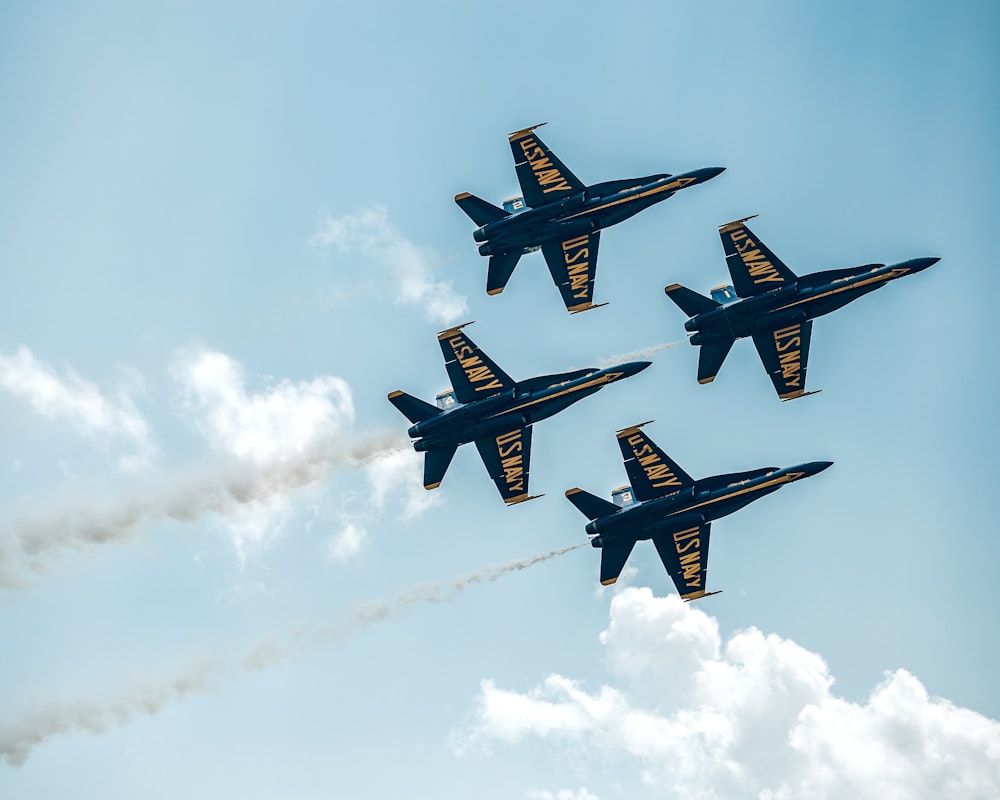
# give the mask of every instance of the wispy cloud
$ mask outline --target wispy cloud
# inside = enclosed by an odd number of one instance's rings
[[[153,716],[169,705],[180,703],[192,695],[220,688],[223,681],[243,674],[276,668],[304,657],[320,648],[347,641],[352,635],[384,622],[396,620],[416,606],[452,602],[471,586],[495,582],[504,576],[539,564],[582,546],[574,545],[472,573],[456,580],[424,584],[402,591],[392,599],[364,603],[338,621],[323,624],[301,625],[283,635],[263,638],[246,650],[237,662],[231,661],[221,655],[203,657],[182,667],[173,676],[137,682],[116,693],[109,693],[102,697],[67,697],[34,703],[18,716],[7,710],[0,724],[0,758],[12,766],[22,766],[35,748],[54,737],[75,733],[102,733],[115,726],[128,724],[140,715]],[[591,800],[587,795],[581,795],[578,800]]]
[[[93,383],[84,379],[71,369],[65,370],[63,375],[34,356],[30,349],[22,346],[12,354],[0,353],[0,388],[29,404],[34,412],[46,418],[67,423],[85,435],[106,444],[124,441],[133,451],[119,458],[119,467],[128,472],[147,464],[156,452],[150,427],[131,399],[142,387],[141,377],[134,370],[125,370],[124,379],[112,397],[107,396]]]
[[[210,513],[217,516],[241,556],[274,540],[296,513],[295,496],[328,478],[337,469],[361,466],[377,456],[388,456],[408,446],[405,437],[395,433],[355,431],[350,386],[338,377],[326,376],[299,382],[269,380],[263,392],[249,392],[243,367],[224,353],[196,347],[178,354],[170,369],[181,390],[183,409],[193,427],[202,433],[214,451],[212,459],[200,465],[137,478],[127,484],[117,483],[113,494],[71,489],[49,498],[30,498],[14,509],[12,522],[0,533],[0,587],[20,588],[25,570],[44,571],[51,551],[128,542],[142,524],[166,519],[188,522]]]
[[[724,644],[715,619],[684,604],[675,594],[659,600],[646,588],[621,591],[612,601],[610,626],[602,635],[609,668],[621,684],[589,691],[572,678],[552,674],[527,694],[503,689],[484,679],[474,726],[454,736],[457,749],[500,743],[513,744],[530,737],[546,738],[557,747],[592,748],[640,765],[645,782],[670,797],[718,797],[751,796],[775,800],[797,798],[1000,797],[1000,723],[928,694],[917,678],[903,669],[888,673],[863,704],[834,696],[833,680],[823,659],[791,641],[752,628],[737,632]]]
[[[427,319],[442,324],[453,322],[467,315],[468,309],[465,297],[456,293],[450,281],[436,279],[433,274],[433,258],[429,251],[416,245],[400,233],[390,221],[386,209],[376,205],[339,218],[327,214],[322,217],[317,230],[309,243],[314,247],[325,250],[334,249],[341,253],[363,255],[383,269],[393,278],[397,302],[422,308]]]

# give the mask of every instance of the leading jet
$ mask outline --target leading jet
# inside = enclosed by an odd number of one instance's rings
[[[635,502],[623,507],[576,488],[567,491],[566,496],[590,521],[585,528],[592,546],[601,549],[600,581],[605,586],[616,582],[637,541],[651,539],[662,562],[683,600],[689,601],[717,593],[705,591],[711,523],[790,483],[817,474],[832,465],[830,461],[817,461],[786,468],[769,467],[694,480],[640,429],[649,422],[622,429],[617,436]]]
[[[725,224],[719,228],[728,266],[739,301],[726,305],[677,284],[666,286],[664,292],[690,318],[685,324],[692,345],[700,346],[697,382],[704,384],[713,382],[736,338],[751,337],[780,399],[789,400],[814,393],[805,391],[805,381],[813,318],[827,314],[885,285],[890,281],[924,270],[940,260],[936,257],[917,258],[890,265],[870,264],[797,276],[762,243],[745,224],[752,216]]]
[[[426,453],[424,468],[424,488],[430,490],[440,485],[457,449],[463,443],[474,442],[490,475],[506,504],[516,504],[533,498],[528,493],[532,424],[553,415],[609,384],[636,374],[650,365],[648,361],[628,362],[604,369],[591,368],[515,381],[490,359],[462,330],[470,322],[439,332],[438,338],[454,393],[455,404],[448,411],[400,391],[390,392],[388,400],[413,423],[408,432],[416,451]]]
[[[585,185],[552,153],[535,132],[540,124],[509,134],[509,140],[523,197],[510,199],[503,209],[469,193],[458,194],[454,200],[479,228],[472,234],[481,255],[490,257],[487,279],[487,294],[494,295],[503,291],[521,256],[540,247],[552,277],[569,312],[574,313],[597,307],[592,303],[600,232],[675,194],[679,190],[710,180],[724,171],[724,167],[709,167],[678,175],[663,174]]]

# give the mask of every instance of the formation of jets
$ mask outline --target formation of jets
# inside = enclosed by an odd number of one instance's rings
[[[715,178],[725,167],[706,167],[678,175],[663,174],[585,185],[541,142],[534,125],[508,135],[522,194],[497,206],[466,192],[455,196],[456,202],[478,227],[472,234],[481,255],[489,257],[486,294],[501,294],[522,255],[540,249],[568,312],[592,310],[600,231],[628,218],[683,189]],[[939,258],[916,258],[892,265],[870,264],[797,276],[747,227],[748,216],[718,228],[733,286],[717,287],[709,298],[673,282],[663,290],[689,318],[683,326],[699,351],[697,378],[702,385],[713,382],[736,339],[750,337],[781,401],[809,395],[804,388],[813,318],[827,314],[899,277],[919,272],[936,263]],[[630,484],[614,490],[611,502],[575,487],[565,493],[570,502],[589,519],[585,529],[592,546],[601,550],[600,580],[605,586],[616,582],[638,540],[651,540],[678,592],[686,602],[710,595],[706,582],[711,523],[786,485],[826,470],[831,461],[815,461],[784,468],[766,467],[694,480],[644,433],[642,422],[616,433]],[[648,361],[628,362],[604,369],[592,368],[514,381],[464,333],[467,322],[437,334],[453,390],[439,394],[435,405],[396,390],[387,399],[413,423],[408,431],[416,451],[425,453],[423,486],[430,490],[440,486],[459,445],[473,441],[505,504],[514,505],[534,498],[528,488],[532,425],[559,412],[609,384],[633,376],[651,365]]]

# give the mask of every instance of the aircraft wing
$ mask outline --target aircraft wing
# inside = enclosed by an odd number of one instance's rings
[[[675,493],[695,482],[677,463],[670,459],[637,425],[618,431],[617,437],[633,492],[636,498],[642,502]]]
[[[635,539],[601,547],[600,583],[606,586],[616,582],[635,545]]]
[[[440,332],[438,338],[445,361],[447,371],[458,402],[462,404],[466,404],[482,398],[491,396],[515,385],[514,381],[501,369],[461,330],[462,325]]]
[[[505,503],[510,504],[521,502],[529,499],[528,490],[529,466],[531,443],[531,427],[519,427],[495,436],[476,439],[475,444],[491,478],[496,485]]]
[[[698,526],[673,533],[653,537],[653,542],[661,560],[682,599],[692,600],[705,595],[710,533],[710,523],[704,523]]]
[[[745,298],[757,295],[797,281],[797,276],[785,265],[760,241],[745,224],[748,218],[722,225],[720,232],[728,266],[738,297]]]
[[[564,241],[552,242],[542,245],[542,252],[553,280],[559,290],[567,310],[571,312],[584,311],[592,305],[600,232],[595,232],[588,235],[574,236]]]
[[[548,148],[534,132],[538,125],[510,134],[509,140],[515,164],[515,169],[525,203],[532,208],[562,199],[575,193],[583,192],[586,187]]]
[[[765,369],[768,373],[780,399],[784,400],[793,399],[804,394],[807,364],[811,334],[812,320],[769,331],[765,331],[753,334],[753,340]]]

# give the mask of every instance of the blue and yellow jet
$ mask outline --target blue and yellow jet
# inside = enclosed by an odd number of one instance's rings
[[[591,368],[515,381],[494,363],[462,330],[468,323],[440,332],[438,338],[456,401],[452,408],[445,410],[400,391],[390,392],[388,400],[413,423],[408,432],[416,451],[426,453],[424,468],[424,487],[429,490],[439,487],[459,445],[474,442],[505,503],[514,504],[529,500],[528,485],[532,424],[553,415],[611,383],[636,374],[650,365],[648,361],[631,362],[604,369]]]
[[[752,216],[720,226],[720,233],[728,266],[739,301],[725,305],[677,284],[666,286],[664,292],[690,318],[685,324],[692,345],[699,346],[698,382],[703,384],[713,382],[736,338],[751,337],[779,397],[788,400],[806,395],[805,379],[813,318],[827,314],[885,285],[892,280],[924,270],[939,261],[937,257],[916,258],[892,265],[876,264],[818,272],[799,277],[778,259],[745,224]]]
[[[534,132],[540,125],[509,134],[509,140],[523,197],[511,199],[503,209],[466,192],[455,196],[456,202],[479,228],[472,234],[481,255],[490,257],[487,280],[487,294],[494,295],[502,292],[521,256],[540,247],[554,281],[569,312],[574,313],[596,307],[592,304],[600,230],[620,222],[690,186],[710,180],[722,172],[724,167],[710,167],[679,175],[664,174],[585,185],[555,156]]]
[[[810,462],[787,468],[766,467],[745,472],[726,474],[695,480],[673,461],[641,430],[646,422],[618,431],[617,437],[631,485],[631,493],[638,502],[622,507],[577,488],[569,489],[565,495],[590,521],[585,528],[593,547],[601,549],[600,581],[604,585],[615,584],[637,540],[651,539],[663,564],[682,598],[687,602],[714,593],[705,591],[711,522],[734,512],[789,483],[817,474],[832,465],[829,461]]]

